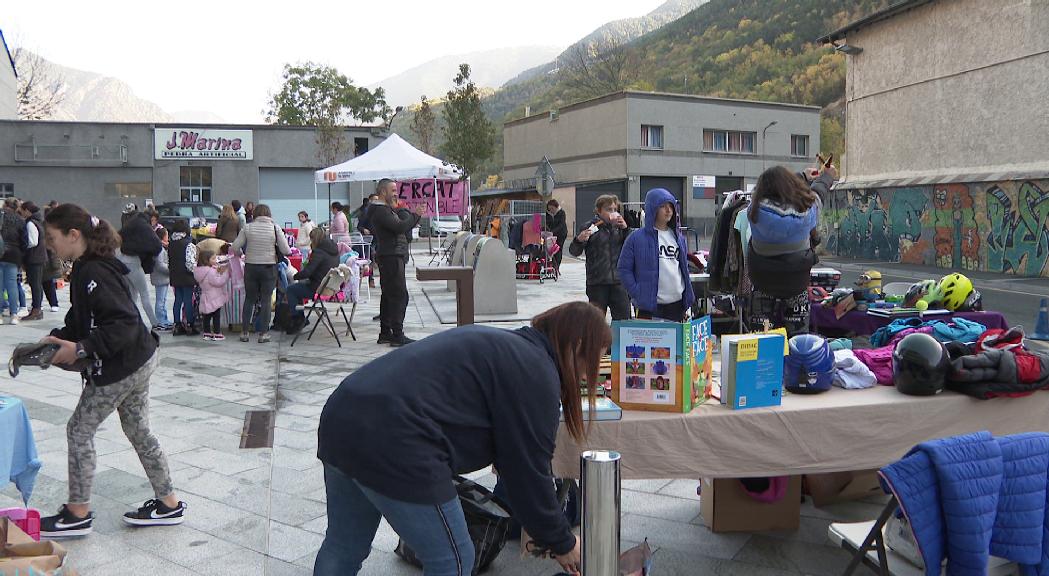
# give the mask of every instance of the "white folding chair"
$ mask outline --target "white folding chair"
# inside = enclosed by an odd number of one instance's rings
[[[354,302],[350,318],[346,316],[342,301],[334,300],[343,290],[346,283],[350,281],[351,273],[350,268],[343,264],[330,270],[322,282],[306,310],[305,316],[308,322],[311,315],[316,312],[317,318],[307,337],[307,341],[311,339],[318,326],[323,324],[328,332],[335,338],[337,345],[341,348],[341,342],[337,334],[330,314],[327,307],[328,304],[336,306],[335,316],[341,314],[347,326],[347,333],[356,342],[356,337],[352,329],[351,319],[356,309],[356,302]],[[290,347],[294,346],[301,334],[301,330],[292,340]],[[300,306],[296,304],[296,310]]]

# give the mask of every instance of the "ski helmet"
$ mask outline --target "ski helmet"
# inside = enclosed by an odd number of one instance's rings
[[[957,309],[960,311],[983,311],[982,295],[978,290],[973,289],[962,305]]]
[[[828,342],[820,336],[809,334],[800,334],[789,339],[789,355],[785,358],[784,369],[784,388],[793,393],[806,394],[816,394],[830,389],[832,381],[834,368],[834,357]]]
[[[943,390],[950,363],[948,352],[942,344],[930,335],[922,333],[913,333],[900,340],[893,352],[893,375],[894,383],[899,392],[910,395],[924,396],[937,394]]]
[[[940,281],[938,287],[939,291],[942,296],[943,304],[947,310],[954,311],[964,304],[969,295],[973,290],[973,284],[967,277],[959,273],[953,273],[943,277]]]

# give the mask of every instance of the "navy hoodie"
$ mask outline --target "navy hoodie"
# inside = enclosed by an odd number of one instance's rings
[[[645,199],[645,220],[644,227],[628,236],[620,254],[618,262],[618,272],[621,283],[640,310],[654,312],[657,308],[659,264],[658,255],[659,246],[658,232],[655,226],[656,213],[659,207],[670,201],[675,207],[675,212],[669,225],[676,231],[678,224],[676,200],[670,192],[661,188],[649,190]],[[688,248],[684,237],[678,230],[677,234],[679,267],[684,281],[683,305],[685,310],[689,309],[695,299],[689,276],[689,271],[687,258]]]
[[[559,555],[572,550],[576,541],[555,496],[551,467],[560,417],[560,378],[552,346],[545,335],[529,326],[513,331],[481,326],[465,326],[439,333],[389,353],[361,367],[344,379],[323,408],[318,434],[318,458],[371,489],[390,498],[418,504],[437,505],[456,498],[452,475],[476,471],[494,463],[507,490],[514,516],[535,539]]]

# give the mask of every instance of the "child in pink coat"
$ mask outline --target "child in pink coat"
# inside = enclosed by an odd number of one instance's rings
[[[197,265],[194,271],[194,277],[201,290],[201,296],[199,304],[199,310],[203,317],[203,339],[210,341],[221,341],[226,339],[221,332],[221,311],[229,296],[227,292],[228,267],[228,260],[220,260],[218,256],[203,250],[198,256]]]

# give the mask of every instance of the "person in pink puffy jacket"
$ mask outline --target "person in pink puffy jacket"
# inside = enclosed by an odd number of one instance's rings
[[[226,289],[229,270],[228,260],[220,260],[219,256],[203,250],[198,256],[197,265],[194,271],[194,277],[201,290],[201,295],[199,303],[199,311],[203,317],[203,339],[209,341],[221,341],[226,339],[221,332],[221,310],[228,300],[229,296]]]

